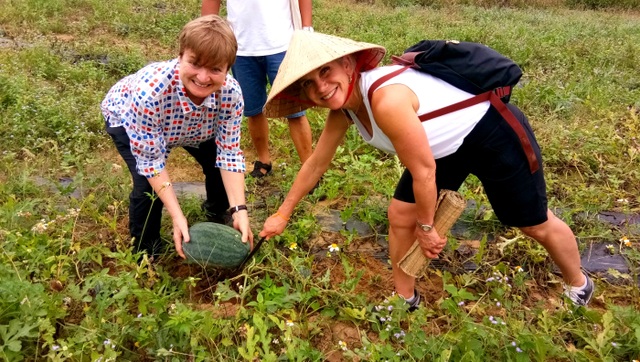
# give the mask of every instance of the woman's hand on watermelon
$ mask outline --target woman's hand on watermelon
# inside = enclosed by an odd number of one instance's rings
[[[249,219],[247,210],[241,210],[236,212],[232,214],[233,222],[233,227],[237,230],[241,232],[242,236],[242,242],[245,243],[249,242],[252,250],[253,248],[253,233],[250,227]]]
[[[182,258],[187,259],[183,252],[182,243],[190,241],[188,223],[186,219],[183,215],[180,217],[173,218],[173,238],[177,254]]]

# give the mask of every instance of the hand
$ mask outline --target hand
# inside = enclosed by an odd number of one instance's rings
[[[245,210],[241,210],[236,212],[232,215],[233,223],[233,227],[237,230],[241,232],[242,236],[242,242],[245,243],[249,241],[251,249],[253,249],[253,245],[254,237],[252,230],[250,229],[250,225],[248,216],[248,212]]]
[[[182,247],[182,242],[189,242],[190,238],[188,230],[188,223],[185,217],[181,216],[173,220],[173,238],[177,254],[182,258],[186,260]]]
[[[288,220],[283,216],[277,212],[272,215],[266,220],[264,224],[263,229],[259,234],[260,237],[266,237],[267,240],[274,236],[281,234],[284,230],[287,224]]]
[[[425,256],[430,259],[434,259],[437,258],[439,253],[443,250],[446,245],[447,239],[440,237],[435,227],[434,227],[428,232],[421,229],[420,227],[416,227],[415,234],[417,240]]]

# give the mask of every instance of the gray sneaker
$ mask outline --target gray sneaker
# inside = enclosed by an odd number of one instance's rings
[[[593,282],[589,276],[585,273],[583,273],[586,278],[586,285],[584,289],[579,291],[574,290],[571,285],[564,285],[564,295],[572,301],[574,305],[579,306],[586,306],[591,299],[593,295],[595,290],[595,286]]]
[[[411,312],[415,311],[420,308],[421,296],[417,290],[415,288],[414,290],[415,300],[410,304],[407,302],[409,305],[408,311]]]

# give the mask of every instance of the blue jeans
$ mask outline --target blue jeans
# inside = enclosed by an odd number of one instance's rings
[[[282,52],[276,54],[264,56],[238,56],[235,63],[232,67],[232,72],[234,77],[240,84],[245,104],[244,115],[248,117],[254,116],[261,113],[267,98],[267,81],[272,84],[277,75],[278,69],[286,53]],[[288,116],[285,118],[294,118],[303,116],[306,112],[302,111]]]
[[[118,151],[128,167],[133,181],[133,188],[129,196],[130,201],[129,208],[129,228],[131,237],[135,238],[134,245],[134,252],[145,251],[151,256],[161,254],[161,243],[160,234],[163,203],[154,192],[146,177],[139,174],[136,169],[136,161],[131,151],[129,138],[124,127],[107,127],[107,132],[111,137]],[[207,208],[206,212],[223,215],[229,207],[229,203],[219,169],[215,167],[216,148],[215,139],[213,138],[200,144],[198,148],[192,147],[183,147],[187,152],[191,154],[202,167],[205,178],[205,186],[207,197],[205,204]],[[150,195],[154,195],[154,201]]]

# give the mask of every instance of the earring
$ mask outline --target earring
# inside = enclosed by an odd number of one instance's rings
[[[349,76],[349,81],[348,81],[350,85],[352,83],[353,77],[351,76]]]

